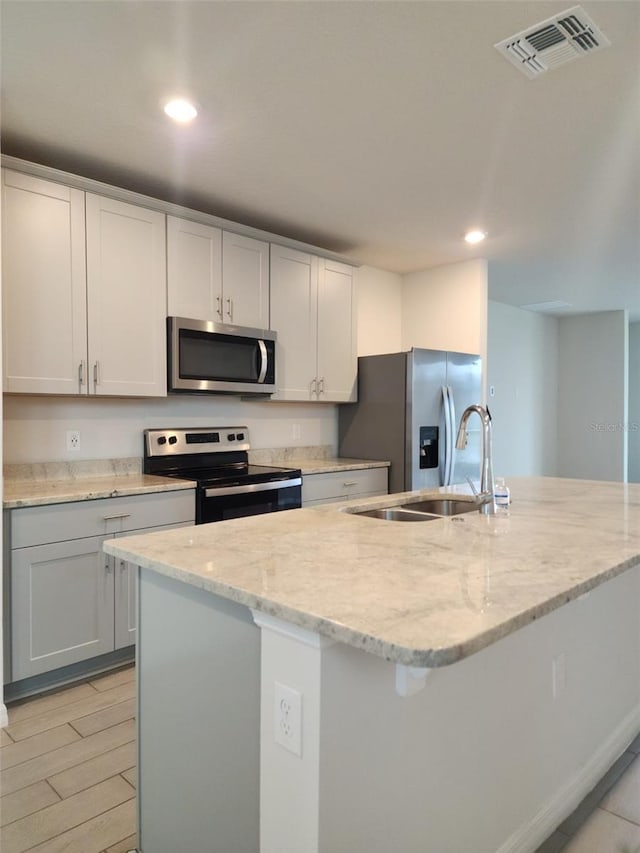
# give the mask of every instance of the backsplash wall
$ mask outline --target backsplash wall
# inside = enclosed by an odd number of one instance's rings
[[[335,450],[337,446],[337,413],[335,405],[310,403],[281,403],[266,401],[245,401],[235,397],[213,396],[176,396],[158,399],[84,398],[40,396],[4,395],[3,460],[5,464],[62,460],[102,459],[142,456],[142,431],[146,428],[169,427],[245,425],[249,427],[252,448],[295,446],[329,445]],[[80,431],[80,449],[72,452],[66,449],[66,430]]]

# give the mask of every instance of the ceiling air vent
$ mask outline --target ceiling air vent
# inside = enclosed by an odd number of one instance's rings
[[[554,68],[610,45],[609,41],[579,5],[565,11],[502,41],[495,45],[496,49],[530,78],[537,77]]]

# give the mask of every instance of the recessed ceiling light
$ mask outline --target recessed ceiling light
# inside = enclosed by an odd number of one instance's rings
[[[487,234],[486,232],[479,230],[470,230],[465,234],[464,238],[467,243],[472,244],[476,244],[482,242],[486,238]]]
[[[164,104],[164,112],[172,119],[180,123],[186,123],[194,119],[197,115],[197,110],[193,104],[184,99],[173,99]]]

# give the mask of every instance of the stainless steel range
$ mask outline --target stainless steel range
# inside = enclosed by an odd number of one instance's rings
[[[301,507],[301,470],[249,464],[249,432],[246,426],[183,429],[150,429],[144,431],[144,473],[187,479],[196,481],[196,524],[205,523]]]

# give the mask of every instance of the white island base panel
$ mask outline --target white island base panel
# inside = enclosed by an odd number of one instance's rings
[[[431,670],[415,695],[399,696],[396,664],[256,612],[258,628],[248,608],[145,569],[140,575],[139,715],[139,846],[142,853],[231,853],[388,853],[391,849],[407,853],[531,853],[579,803],[640,730],[640,568],[636,567],[458,663]],[[275,697],[276,683],[301,695],[300,756],[275,742],[280,712]]]

